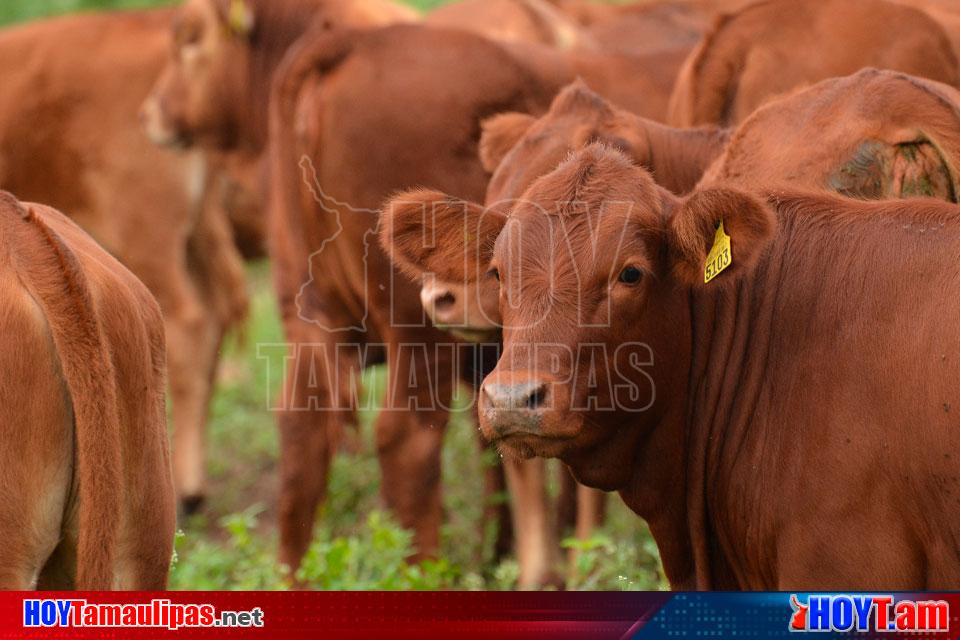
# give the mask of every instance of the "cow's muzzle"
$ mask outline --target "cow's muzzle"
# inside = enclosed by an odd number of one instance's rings
[[[495,372],[485,380],[480,392],[479,407],[482,427],[486,436],[492,439],[500,439],[515,436],[549,436],[544,430],[545,423],[555,408],[556,390],[552,381],[528,374],[499,374]]]

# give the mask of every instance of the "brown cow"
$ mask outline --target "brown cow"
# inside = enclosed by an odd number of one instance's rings
[[[342,422],[348,419],[352,404],[336,386],[309,386],[309,370],[334,371],[345,381],[361,362],[329,359],[337,345],[357,352],[365,344],[386,344],[391,393],[376,425],[385,499],[404,525],[414,529],[420,553],[435,552],[440,518],[439,455],[446,412],[438,410],[450,393],[457,366],[443,346],[450,338],[425,323],[414,284],[394,271],[369,234],[376,227],[378,205],[391,193],[411,184],[441,182],[454,192],[482,195],[488,177],[476,154],[481,120],[511,104],[522,110],[543,110],[555,90],[498,45],[469,33],[420,27],[395,27],[365,34],[345,32],[302,41],[277,76],[271,132],[271,175],[275,178],[271,217],[275,277],[289,340],[299,344],[328,345],[326,353],[314,348],[291,363],[286,398],[316,399],[320,407],[335,403],[343,412],[286,410],[280,417],[282,451],[281,558],[295,567],[310,541],[315,508],[325,491],[329,457]],[[545,513],[514,506],[522,559],[521,587],[535,586],[554,579],[556,560],[542,544],[527,544],[523,531],[534,525],[552,531]],[[514,497],[539,496],[535,476],[513,468],[508,470]],[[420,407],[438,405],[435,411],[403,411],[412,397]],[[422,381],[430,371],[431,383],[407,388],[411,375]],[[424,345],[414,352],[403,345]],[[356,326],[363,331],[337,331]]]
[[[524,113],[503,113],[485,122],[480,145],[480,155],[486,169],[494,174],[487,191],[487,204],[497,206],[519,196],[534,179],[549,172],[572,151],[592,141],[604,140],[630,150],[637,163],[654,166],[672,188],[683,191],[693,188],[705,169],[721,153],[727,132],[714,129],[679,131],[614,108],[579,81],[556,96],[548,113],[539,119]],[[499,341],[498,283],[484,271],[472,272],[469,281],[454,283],[426,274],[415,265],[403,262],[402,254],[394,256],[392,237],[395,231],[388,221],[381,229],[381,241],[387,253],[417,281],[422,282],[421,303],[435,324],[464,339],[485,343]],[[556,563],[556,542],[551,531],[540,522],[547,509],[543,467],[531,468],[530,464],[514,468],[508,463],[508,470],[525,481],[524,488],[515,479],[511,486],[526,493],[521,497],[515,496],[518,548],[524,587],[536,584],[534,566]],[[602,508],[601,496],[579,488],[576,530],[579,537],[588,537]],[[524,144],[516,144],[523,137]]]
[[[155,148],[141,133],[137,119],[138,108],[167,55],[170,9],[66,17],[29,24],[0,32],[0,71],[5,89],[0,100],[0,186],[25,199],[45,202],[66,212],[141,279],[156,296],[164,312],[169,359],[177,488],[188,506],[195,505],[203,492],[203,432],[222,335],[243,318],[247,301],[241,260],[231,241],[231,229],[221,210],[206,201],[212,195],[206,184],[215,178],[198,155],[181,156]]]
[[[2,354],[4,440],[0,452],[4,496],[0,503],[0,589],[128,589],[155,590],[165,588],[173,544],[175,501],[170,469],[164,401],[164,335],[160,310],[146,287],[61,213],[40,205],[22,204],[5,192],[0,192],[0,320],[7,345]]]
[[[649,175],[619,152],[592,144],[533,185],[509,215],[488,216],[436,193],[404,194],[392,215],[416,228],[426,205],[438,245],[464,243],[464,211],[477,232],[478,259],[496,269],[503,285],[504,355],[483,386],[480,403],[481,428],[508,453],[561,458],[588,485],[619,492],[629,506],[648,522],[674,589],[943,589],[958,584],[960,555],[951,535],[959,522],[953,462],[960,450],[950,411],[960,400],[956,384],[960,363],[947,348],[956,342],[954,314],[960,315],[960,289],[951,265],[960,249],[960,209],[931,199],[865,203],[832,195],[773,191],[761,198],[724,186],[702,189],[683,199],[655,186]],[[409,253],[433,271],[449,270],[453,265],[411,236]],[[713,252],[721,223],[730,243],[726,261],[714,262]]]
[[[329,354],[335,345],[387,342],[389,361],[394,340],[431,344],[448,338],[423,326],[423,312],[410,282],[390,269],[388,258],[376,250],[368,251],[368,234],[376,224],[378,203],[397,189],[438,181],[455,186],[450,191],[482,193],[487,177],[475,154],[481,119],[513,101],[528,111],[541,110],[559,86],[572,80],[572,68],[587,69],[619,96],[627,97],[631,84],[616,80],[615,71],[597,62],[603,57],[565,58],[529,47],[502,48],[464,33],[414,26],[398,26],[373,33],[306,36],[292,51],[275,85],[271,172],[275,186],[272,218],[276,281],[289,335],[294,342],[324,345]],[[332,431],[348,417],[328,413],[317,419],[305,411],[290,412],[283,417],[284,493],[281,500],[284,561],[295,564],[308,544],[312,514],[326,484],[326,466],[318,467],[312,460],[330,455]],[[439,514],[407,491],[423,483],[403,475],[433,473],[439,449],[416,448],[417,429],[395,411],[384,412],[380,432],[403,434],[381,452],[386,502],[395,508],[402,522],[416,527],[419,542],[434,540]],[[521,586],[533,586],[551,578],[555,545],[525,544],[527,524],[518,522],[518,548],[534,551],[521,553]],[[339,361],[318,365],[310,358],[298,358],[287,381],[306,385],[315,366],[348,380],[355,363]],[[320,397],[321,406],[339,396],[338,406],[349,408],[349,391],[289,387],[287,398]],[[521,475],[531,483],[542,475],[508,468],[515,496],[541,496],[536,487],[518,490]],[[393,385],[409,379],[407,367],[424,367],[424,363],[389,362]],[[546,515],[521,506],[514,511],[541,532]],[[637,105],[655,97],[642,92],[629,98]],[[355,334],[334,331],[330,328],[360,328]],[[414,453],[421,457],[419,466],[409,463]],[[435,377],[445,382],[450,376],[444,372]],[[427,362],[427,368],[449,365]]]
[[[880,0],[768,0],[747,7],[737,13],[721,18],[685,63],[670,101],[669,122],[677,127],[716,124],[727,126],[739,123],[767,99],[801,86],[831,77],[853,73],[864,67],[888,68],[954,85],[960,81],[960,70],[949,40],[941,27],[922,11]]]

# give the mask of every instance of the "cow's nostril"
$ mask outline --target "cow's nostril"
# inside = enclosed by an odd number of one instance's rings
[[[549,390],[549,385],[544,383],[521,383],[517,384],[485,384],[482,389],[485,400],[490,408],[506,411],[534,411],[544,408],[548,400]]]
[[[528,395],[527,402],[527,409],[534,410],[541,408],[545,404],[547,396],[547,385],[541,384]]]
[[[438,310],[444,310],[453,306],[457,302],[455,297],[452,293],[448,292],[439,296],[434,299],[434,307]]]

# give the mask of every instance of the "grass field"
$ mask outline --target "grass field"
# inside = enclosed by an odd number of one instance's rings
[[[213,403],[209,439],[210,500],[204,513],[181,523],[170,586],[179,589],[284,589],[285,577],[275,564],[277,535],[274,525],[277,457],[277,435],[267,401],[276,393],[279,380],[267,380],[267,370],[278,371],[283,356],[274,349],[263,349],[259,359],[257,346],[284,342],[265,264],[252,265],[249,270],[253,307],[244,342],[233,339],[226,345],[218,390]],[[310,586],[323,589],[510,589],[518,572],[514,561],[492,562],[492,533],[480,522],[483,466],[488,463],[477,455],[472,421],[463,412],[453,416],[444,453],[445,522],[441,560],[410,567],[405,561],[410,549],[410,534],[396,526],[380,508],[378,497],[380,477],[370,429],[375,412],[366,412],[351,453],[338,455],[332,474],[329,500],[318,515],[318,528],[300,577]],[[666,588],[655,546],[645,526],[612,495],[606,525],[589,542],[576,544],[582,549],[569,587],[580,589],[649,589]],[[165,4],[148,0],[5,0],[0,3],[0,22],[11,22],[71,11]],[[371,370],[365,377],[366,393],[376,394],[384,379],[382,370]],[[421,0],[411,3],[426,9],[444,0]]]

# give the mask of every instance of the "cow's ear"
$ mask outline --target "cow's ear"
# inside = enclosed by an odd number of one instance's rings
[[[673,272],[680,281],[692,285],[718,285],[735,280],[737,275],[748,272],[753,268],[775,232],[777,223],[774,212],[764,203],[749,194],[727,188],[711,188],[696,192],[684,201],[678,202],[669,217],[667,234]]]
[[[494,244],[506,220],[504,215],[476,204],[456,199],[436,191],[415,190],[397,195],[389,201],[383,211],[380,233],[380,243],[393,262],[409,275],[417,279],[425,273],[435,274],[441,279],[452,282],[467,282],[477,280],[484,274],[491,259]]]
[[[515,112],[509,112],[496,115],[482,122],[482,133],[479,148],[479,156],[484,169],[489,173],[493,173],[508,153],[525,134],[536,120],[532,115]]]

